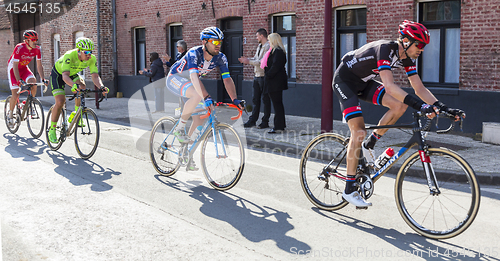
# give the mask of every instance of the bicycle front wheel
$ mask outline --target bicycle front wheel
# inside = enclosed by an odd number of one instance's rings
[[[201,162],[205,176],[210,185],[217,190],[223,191],[231,188],[235,186],[241,177],[244,167],[245,160],[244,149],[242,142],[238,134],[230,125],[224,123],[220,123],[215,126],[215,129],[211,129],[204,135],[201,151]]]
[[[396,178],[395,189],[395,196],[398,209],[404,220],[413,230],[426,237],[434,239],[447,239],[458,235],[469,227],[477,215],[480,203],[480,188],[474,172],[470,165],[459,154],[444,148],[429,148],[429,156],[435,175],[430,178],[437,182],[437,189],[430,188],[434,182],[429,183],[418,151],[412,154],[402,165]]]
[[[341,197],[346,185],[346,160],[345,156],[347,143],[345,137],[334,133],[325,133],[317,136],[307,145],[302,155],[300,163],[300,180],[303,190],[310,202],[320,209],[331,211],[337,210],[342,208],[349,203]]]
[[[151,161],[155,169],[160,175],[167,176],[173,175],[179,169],[180,165],[178,158],[179,152],[181,145],[177,140],[173,134],[173,130],[177,121],[171,117],[163,117],[156,122],[151,132],[149,145],[149,149]]]
[[[42,105],[40,101],[36,98],[32,98],[30,102],[29,102],[27,114],[27,123],[28,129],[33,138],[38,138],[42,135],[44,128],[44,113]]]
[[[14,121],[13,124],[9,124],[9,120],[8,115],[10,110],[11,96],[8,96],[5,101],[4,108],[4,117],[6,125],[9,131],[13,134],[15,134],[19,128],[21,120],[20,115],[20,111],[17,105],[16,105],[13,113],[13,117]]]
[[[61,147],[63,142],[64,142],[66,135],[65,133],[66,129],[66,124],[64,121],[65,117],[66,119],[65,113],[66,113],[64,109],[62,109],[58,119],[57,121],[56,128],[57,142],[54,143],[50,142],[49,137],[49,130],[51,126],[51,120],[52,114],[54,110],[54,104],[49,110],[48,112],[45,127],[46,125],[46,140],[47,144],[51,150],[57,150]]]
[[[88,159],[93,156],[98,146],[100,134],[99,122],[97,116],[93,110],[89,108],[85,108],[81,113],[78,118],[73,119],[76,125],[74,135],[75,146],[78,154],[84,159]]]

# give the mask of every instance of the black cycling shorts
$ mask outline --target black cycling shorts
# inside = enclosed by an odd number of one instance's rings
[[[339,100],[344,120],[347,121],[353,118],[362,117],[362,112],[359,100],[361,100],[378,105],[382,105],[382,100],[385,93],[385,89],[382,83],[374,80],[370,80],[366,82],[360,81],[355,82],[351,81],[345,81],[339,76],[345,73],[350,73],[347,68],[343,68],[344,66],[342,62],[335,73],[333,81],[333,89]]]
[[[65,82],[63,80],[62,74],[58,73],[55,68],[53,68],[50,77],[50,85],[52,89],[53,96],[62,95],[64,95]],[[79,75],[77,74],[69,77],[74,81],[78,80],[79,79]]]

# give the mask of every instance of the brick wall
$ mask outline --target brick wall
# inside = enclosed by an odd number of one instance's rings
[[[462,2],[461,9],[460,73],[460,89],[477,90],[500,91],[500,8],[497,0],[467,0]]]
[[[54,45],[53,38],[54,34],[60,34],[60,53],[61,57],[65,52],[75,48],[75,32],[82,31],[85,37],[90,38],[94,43],[94,50],[93,54],[98,58],[99,49],[101,52],[101,76],[103,81],[112,79],[112,23],[111,0],[100,0],[101,16],[101,28],[100,36],[101,43],[99,44],[97,40],[97,21],[96,10],[97,8],[95,0],[81,0],[77,1],[73,0],[71,6],[65,9],[65,13],[58,17],[48,14],[43,14],[41,17],[40,34],[41,36],[39,41],[42,46],[43,56],[43,64],[46,77],[50,76],[50,71],[54,64]],[[88,69],[85,69],[87,80],[90,80],[90,74]]]

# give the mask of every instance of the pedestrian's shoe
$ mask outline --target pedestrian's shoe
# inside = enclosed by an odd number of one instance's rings
[[[369,163],[374,163],[375,160],[374,151],[375,150],[371,149],[365,147],[365,143],[363,141],[362,146],[361,144],[363,154],[368,164]]]
[[[256,126],[256,122],[250,121],[250,120],[243,124],[244,127],[247,128],[251,127]]]
[[[180,143],[189,143],[190,139],[189,138],[185,133],[183,130],[177,130],[173,133],[174,135]]]
[[[75,111],[71,112],[71,113],[68,119],[68,122],[71,123],[73,119],[76,114],[76,112]],[[79,127],[85,127],[85,124],[83,122],[82,117],[80,117],[80,120],[78,124]]]
[[[194,161],[195,160],[190,160],[190,161],[186,167],[186,171],[196,171],[200,169],[196,166],[196,165]]]
[[[272,134],[283,133],[284,131],[284,129],[277,129],[273,128],[267,133]]]
[[[58,143],[58,141],[56,133],[56,128],[52,127],[49,130],[48,137],[49,135],[49,141],[52,143]]]
[[[258,129],[263,129],[271,127],[266,123],[262,123],[257,126]]]
[[[345,190],[342,195],[343,198],[351,204],[356,206],[357,207],[365,207],[372,206],[372,203],[368,202],[366,202],[364,198],[362,198],[358,191],[355,191],[349,194],[347,194],[346,195]]]

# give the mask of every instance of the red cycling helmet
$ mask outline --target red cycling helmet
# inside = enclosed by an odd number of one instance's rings
[[[401,38],[407,37],[411,40],[415,41],[419,41],[426,44],[429,44],[430,40],[430,34],[426,27],[423,25],[419,23],[407,20],[404,20],[399,26],[399,33]]]
[[[26,30],[23,35],[26,41],[27,40],[31,40],[38,41],[38,36],[36,32],[37,31],[31,30]]]

